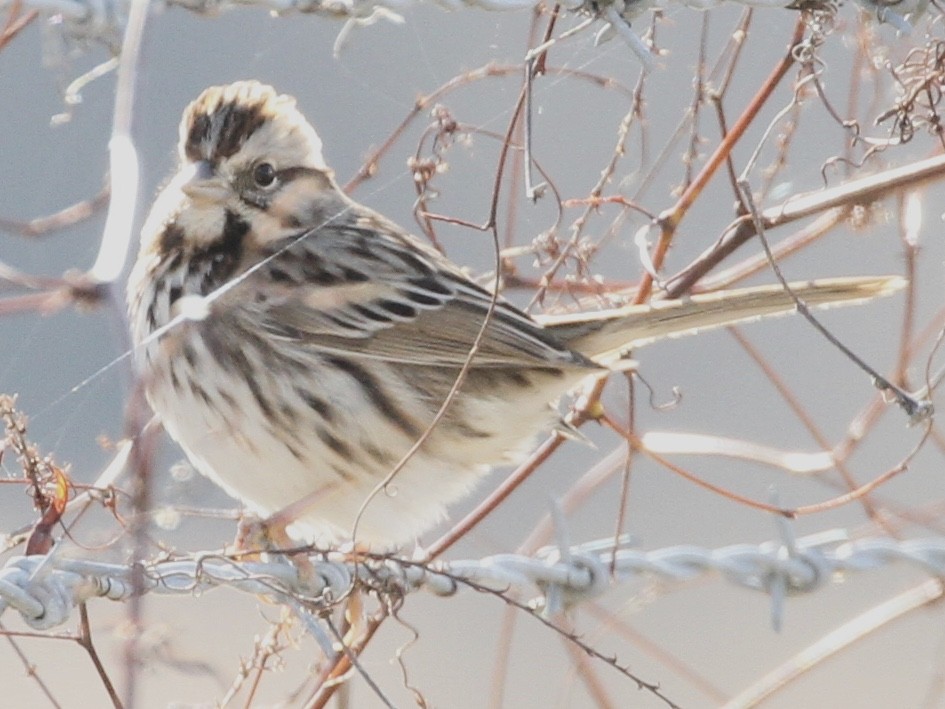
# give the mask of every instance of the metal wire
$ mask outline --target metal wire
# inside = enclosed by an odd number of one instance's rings
[[[834,531],[794,540],[753,545],[741,544],[712,549],[682,545],[647,552],[623,546],[614,549],[610,539],[562,549],[548,548],[531,557],[505,553],[476,560],[422,564],[405,558],[381,557],[354,562],[341,552],[322,553],[308,559],[311,569],[278,557],[266,562],[240,562],[215,554],[199,554],[187,559],[151,562],[136,566],[66,558],[58,549],[45,556],[11,557],[0,571],[0,616],[7,608],[18,612],[29,626],[44,630],[66,623],[77,603],[98,597],[126,601],[133,592],[132,574],[143,571],[145,593],[192,595],[223,586],[284,603],[297,604],[299,600],[328,604],[348,593],[353,584],[382,593],[407,594],[422,589],[441,595],[451,595],[467,585],[499,591],[540,592],[533,605],[550,613],[595,598],[609,589],[644,579],[681,583],[712,573],[732,583],[769,594],[778,609],[785,595],[809,594],[847,574],[883,568],[893,563],[909,563],[934,576],[945,576],[945,537],[901,541],[889,538],[869,538],[846,542],[846,533]]]
[[[153,11],[175,6],[203,15],[216,15],[223,11],[248,6],[264,8],[279,16],[298,13],[315,14],[344,21],[335,46],[337,52],[355,28],[383,20],[404,21],[400,13],[412,6],[422,4],[424,0],[160,0],[149,3]],[[681,4],[692,9],[705,10],[733,2],[752,7],[781,8],[796,5],[795,0],[598,0],[566,0],[562,5],[566,10],[597,19],[600,27],[595,36],[596,45],[618,36],[627,43],[645,66],[650,67],[652,56],[642,41],[630,28],[631,22],[650,11]],[[24,7],[36,10],[54,22],[64,39],[74,44],[104,43],[114,54],[118,54],[131,0],[23,0]],[[878,22],[891,24],[899,32],[908,33],[927,8],[928,0],[900,0],[893,11],[886,0],[856,0],[857,4],[876,18]],[[451,10],[465,7],[491,11],[510,11],[532,8],[538,0],[425,0]],[[0,0],[0,10],[10,6],[14,0]]]

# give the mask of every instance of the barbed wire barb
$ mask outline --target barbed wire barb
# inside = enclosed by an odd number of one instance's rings
[[[435,4],[450,11],[465,7],[494,12],[509,12],[529,9],[538,4],[536,0],[166,0],[150,3],[153,11],[177,7],[202,15],[216,16],[222,12],[251,6],[267,9],[275,15],[314,14],[343,22],[334,46],[336,57],[350,40],[354,31],[383,20],[399,24],[404,22],[403,12],[414,5]],[[751,8],[795,8],[797,0],[607,0],[603,2],[590,2],[586,0],[570,0],[561,4],[564,10],[593,18],[601,23],[594,37],[594,45],[601,45],[618,36],[648,69],[653,67],[653,55],[647,45],[631,28],[631,23],[647,13],[679,5],[703,11],[734,2]],[[65,44],[80,47],[96,43],[104,45],[115,55],[121,51],[124,26],[128,20],[131,0],[20,0],[23,7],[39,12],[57,25]],[[902,34],[911,34],[916,21],[924,15],[930,0],[904,0],[894,11],[885,3],[875,0],[856,0],[856,4],[882,24],[889,24]],[[0,0],[0,10],[11,6],[13,0]]]
[[[315,573],[302,573],[282,556],[270,554],[271,561],[241,562],[213,552],[195,554],[191,558],[143,563],[145,583],[142,592],[186,596],[226,587],[287,604],[301,614],[300,600],[331,605],[333,599],[344,597],[353,584],[374,593],[408,594],[421,589],[443,596],[454,595],[465,582],[493,590],[540,591],[531,604],[549,614],[598,597],[613,587],[645,578],[680,584],[711,573],[737,585],[772,595],[775,627],[780,626],[783,598],[819,591],[832,579],[901,562],[909,563],[936,577],[945,575],[945,538],[937,537],[902,541],[885,537],[848,540],[844,530],[833,530],[790,541],[782,540],[758,544],[737,544],[714,549],[685,545],[645,551],[613,545],[612,537],[569,547],[544,548],[533,556],[502,554],[477,559],[427,564],[386,554],[354,559],[341,552],[320,552],[309,559]],[[0,614],[9,609],[18,612],[27,626],[45,631],[67,622],[75,605],[96,597],[125,602],[132,596],[134,566],[70,558],[61,552],[61,544],[45,555],[11,557],[0,571]]]

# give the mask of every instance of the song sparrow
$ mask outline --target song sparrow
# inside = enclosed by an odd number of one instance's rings
[[[489,309],[492,296],[446,258],[376,212],[346,197],[322,157],[321,140],[290,98],[254,81],[207,89],[185,110],[180,129],[180,170],[160,194],[144,227],[140,254],[129,284],[130,313],[150,404],[197,468],[257,513],[272,514],[304,499],[296,525],[305,536],[326,540],[349,534],[362,502],[427,428],[457,377]],[[360,542],[391,544],[406,542],[443,517],[446,506],[464,495],[490,466],[514,460],[557,418],[551,403],[587,376],[602,373],[601,355],[667,336],[793,309],[792,299],[776,287],[746,289],[594,313],[534,318],[499,299],[461,391],[427,439],[396,477],[391,494],[381,493],[368,506],[357,530]],[[812,305],[865,299],[897,290],[899,278],[836,279],[795,286],[799,295]],[[196,300],[206,310],[200,318],[178,318]]]

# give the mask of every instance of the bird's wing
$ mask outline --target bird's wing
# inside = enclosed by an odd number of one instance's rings
[[[370,216],[352,224],[330,224],[268,247],[268,257],[250,274],[256,290],[260,285],[269,296],[259,304],[270,336],[290,338],[316,351],[390,361],[449,367],[463,365],[488,313],[493,296],[464,275],[439,254],[379,217]],[[477,366],[595,367],[584,356],[572,351],[525,314],[500,298],[496,303],[475,359]]]

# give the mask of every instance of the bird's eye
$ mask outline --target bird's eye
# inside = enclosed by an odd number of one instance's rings
[[[272,185],[276,178],[276,170],[269,162],[264,162],[256,165],[253,170],[253,179],[257,186],[265,188]]]

